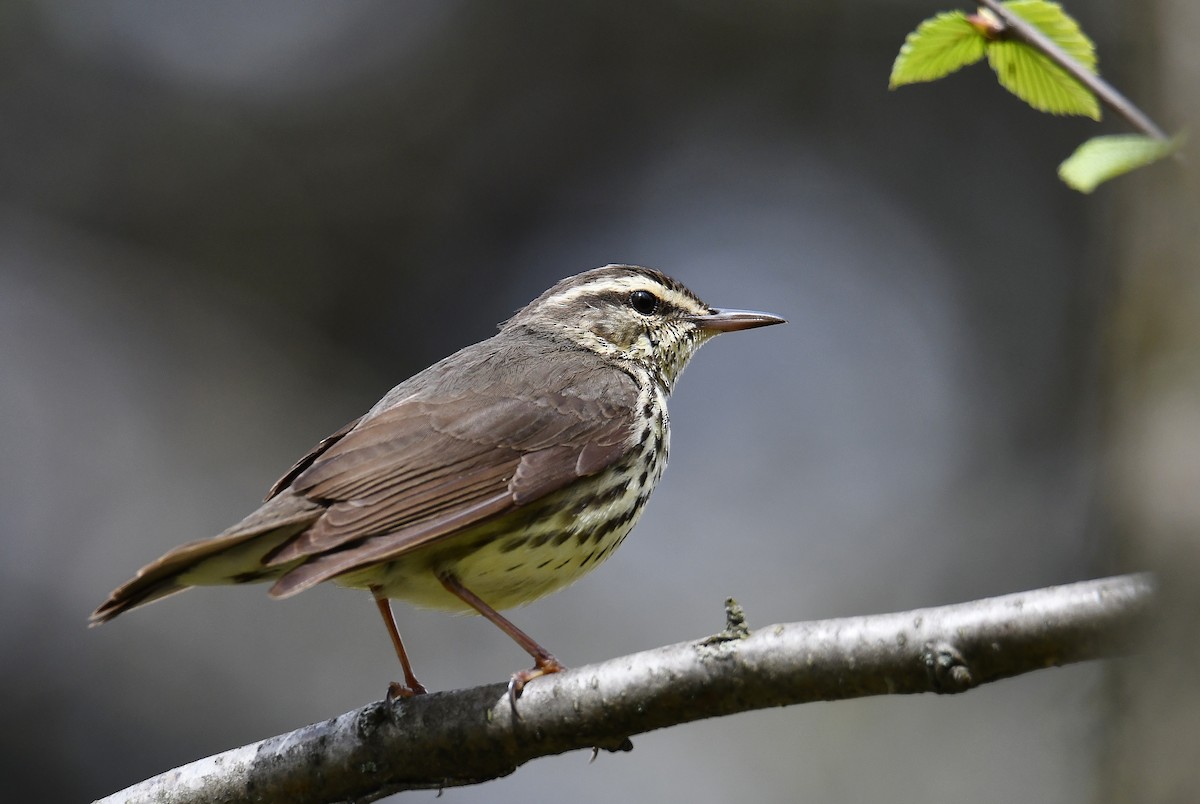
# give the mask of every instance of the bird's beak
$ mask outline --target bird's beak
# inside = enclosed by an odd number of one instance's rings
[[[691,320],[701,329],[708,333],[715,334],[742,330],[778,324],[786,323],[785,319],[767,313],[752,311],[714,308],[709,314],[692,316]]]

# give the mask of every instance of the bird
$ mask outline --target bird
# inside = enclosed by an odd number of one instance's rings
[[[608,558],[633,528],[667,464],[670,440],[667,400],[681,372],[702,343],[718,334],[784,323],[784,319],[767,313],[710,307],[684,285],[658,270],[616,263],[564,278],[498,326],[498,334],[458,351],[397,385],[366,413],[319,442],[272,486],[262,506],[217,536],[181,545],[141,569],[94,610],[91,626],[106,622],[129,610],[196,586],[271,582],[270,597],[287,598],[326,581],[371,592],[400,663],[405,682],[389,684],[388,700],[424,694],[400,635],[390,601],[397,599],[422,607],[483,615],[533,657],[534,667],[513,674],[508,689],[514,703],[529,680],[566,669],[560,661],[499,612],[543,598],[573,582]]]

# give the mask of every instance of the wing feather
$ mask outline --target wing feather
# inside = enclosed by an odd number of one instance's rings
[[[362,417],[351,421],[337,431],[323,439],[308,453],[298,461],[281,477],[272,485],[264,501],[269,501],[290,485],[293,480],[306,469],[324,452],[334,443],[340,439],[360,422]]]
[[[484,388],[456,388],[452,395],[435,388],[421,394],[393,392],[391,406],[380,406],[312,459],[291,481],[290,491],[325,506],[325,513],[306,530],[268,556],[268,567],[302,562],[277,581],[270,594],[287,596],[336,576],[381,561],[393,560],[417,548],[548,495],[581,477],[602,471],[624,454],[636,416],[637,386],[627,374],[597,361],[576,383],[555,378],[564,391],[557,395],[531,394],[529,388],[542,389],[552,376],[542,377],[543,385],[520,383],[520,390],[500,381]]]

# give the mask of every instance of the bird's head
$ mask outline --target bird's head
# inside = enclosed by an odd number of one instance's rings
[[[618,361],[634,363],[652,373],[669,389],[699,346],[715,334],[781,323],[783,319],[766,313],[713,308],[702,301],[684,285],[655,269],[626,265],[608,265],[561,280],[502,325],[503,329],[522,328],[558,339]]]

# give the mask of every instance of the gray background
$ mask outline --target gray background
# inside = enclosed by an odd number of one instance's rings
[[[718,631],[726,595],[743,603],[752,625],[934,605],[1111,573],[1111,523],[1098,492],[1100,317],[1113,297],[1115,267],[1106,242],[1115,190],[1080,197],[1054,179],[1055,167],[1096,125],[1038,115],[998,88],[983,65],[934,85],[887,92],[887,72],[905,34],[937,8],[926,3],[211,2],[187,4],[77,1],[0,7],[0,712],[0,771],[14,800],[74,801],[102,795],[189,760],[322,719],[379,698],[398,668],[368,595],[330,586],[275,604],[261,587],[197,590],[87,631],[86,616],[112,588],[169,547],[216,533],[248,512],[294,459],[414,371],[473,341],[560,277],[615,260],[662,267],[714,305],[765,309],[789,318],[788,326],[727,337],[706,346],[676,387],[672,465],[632,538],[598,573],[512,617],[573,666]],[[635,737],[636,751],[587,764],[586,752],[537,761],[498,783],[445,791],[446,801],[882,801],[1081,802],[1093,798],[1105,754],[1104,668],[1094,665],[1039,673],[960,696],[863,700],[742,715]],[[397,607],[420,678],[436,690],[495,681],[526,665],[526,656],[484,621]],[[1144,78],[1150,37],[1116,2],[1076,8],[1111,80],[1134,90]],[[1118,190],[1136,199],[1140,176]]]

